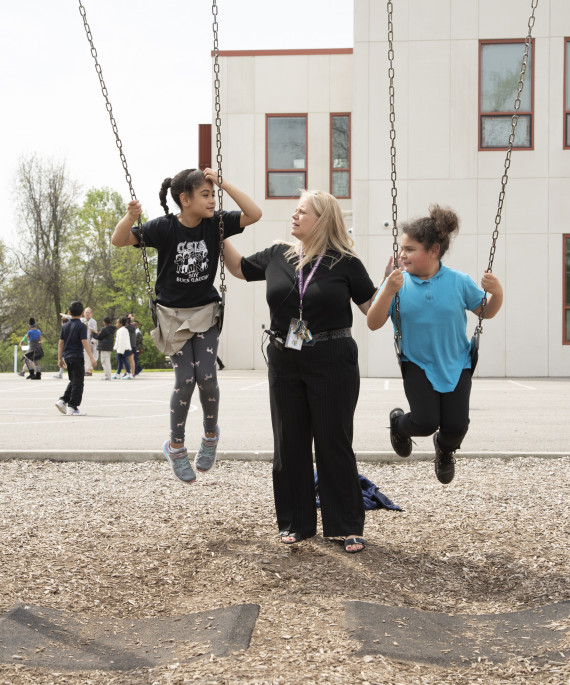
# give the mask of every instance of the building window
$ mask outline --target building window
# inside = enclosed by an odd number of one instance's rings
[[[524,40],[505,40],[503,41],[480,41],[479,81],[480,85],[479,102],[480,123],[479,134],[479,149],[507,149],[518,86],[525,43]],[[533,149],[533,52],[534,42],[531,42],[521,100],[514,144],[515,149]]]
[[[266,156],[267,180],[266,197],[271,198],[291,198],[299,196],[299,190],[307,188],[307,115],[266,115]]]
[[[564,146],[566,149],[570,149],[570,38],[565,38],[564,41]]]
[[[330,121],[330,129],[331,133],[330,146],[330,189],[331,194],[338,198],[350,198],[351,189],[350,176],[350,137],[351,133],[350,124],[350,114],[331,114]]]
[[[570,345],[570,235],[565,235],[561,237],[564,242],[564,292],[561,300],[564,302],[564,308],[563,312],[564,320],[562,325],[564,330],[564,345]]]

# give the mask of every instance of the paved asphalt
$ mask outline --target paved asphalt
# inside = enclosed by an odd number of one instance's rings
[[[67,381],[55,379],[51,373],[45,373],[40,381],[31,381],[12,373],[0,374],[0,461],[13,458],[34,459],[117,461],[140,461],[162,458],[161,445],[168,435],[168,403],[173,381],[173,372],[145,372],[132,381],[119,380],[103,381],[101,372],[86,380],[82,407],[88,414],[84,417],[68,417],[59,413],[54,404],[63,392]],[[471,426],[460,453],[462,457],[562,456],[570,454],[570,378],[474,378],[471,402]],[[266,371],[226,370],[219,373],[221,402],[219,459],[270,459],[272,455],[272,437]],[[355,419],[354,447],[359,461],[402,461],[391,450],[387,428],[389,410],[395,406],[407,407],[401,379],[364,378]],[[201,434],[201,413],[196,393],[187,425],[187,445],[197,445]],[[433,459],[432,438],[417,438],[412,459]]]

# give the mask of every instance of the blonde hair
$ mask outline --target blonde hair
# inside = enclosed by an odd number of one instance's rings
[[[347,230],[339,202],[335,197],[323,191],[301,190],[300,199],[307,201],[317,217],[317,220],[307,239],[303,241],[303,259],[297,264],[296,269],[301,269],[304,265],[309,263],[316,257],[328,251],[333,251],[340,254],[340,257],[335,258],[331,261],[330,268],[343,257],[353,257],[357,255],[353,249],[354,242]],[[295,243],[283,242],[291,247],[285,252],[285,257],[289,260],[299,257],[300,240]]]

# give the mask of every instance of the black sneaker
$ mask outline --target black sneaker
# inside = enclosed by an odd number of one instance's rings
[[[433,440],[435,448],[435,471],[437,479],[443,484],[448,484],[453,480],[455,471],[455,461],[454,453],[444,453],[439,446],[437,439],[437,433],[433,435]]]
[[[390,438],[392,446],[397,455],[401,457],[409,457],[412,451],[412,438],[400,436],[395,429],[395,423],[397,418],[404,415],[404,411],[400,408],[396,408],[391,411],[389,416],[390,420]]]

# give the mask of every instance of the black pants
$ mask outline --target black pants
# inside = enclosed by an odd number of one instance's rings
[[[287,349],[281,351],[269,344],[268,351],[270,400],[274,440],[273,485],[278,526],[281,531],[287,530],[309,537],[315,535],[317,520],[312,453],[313,439],[318,475],[323,533],[326,538],[363,533],[365,512],[354,453],[352,447],[354,413],[358,399],[360,383],[357,346],[353,338],[340,338],[335,340],[319,342],[313,347],[304,347],[299,351]]]
[[[68,374],[69,382],[61,399],[72,408],[75,409],[80,406],[82,399],[84,384],[85,365],[83,357],[79,358],[71,358],[65,359]]]
[[[458,450],[468,430],[469,422],[469,405],[472,380],[472,373],[470,369],[464,369],[454,390],[447,393],[441,393],[434,390],[425,373],[420,367],[411,362],[402,362],[402,371],[404,387],[411,411],[400,418],[396,426],[397,432],[404,437],[427,436],[439,431],[437,439],[442,451],[447,453]]]

